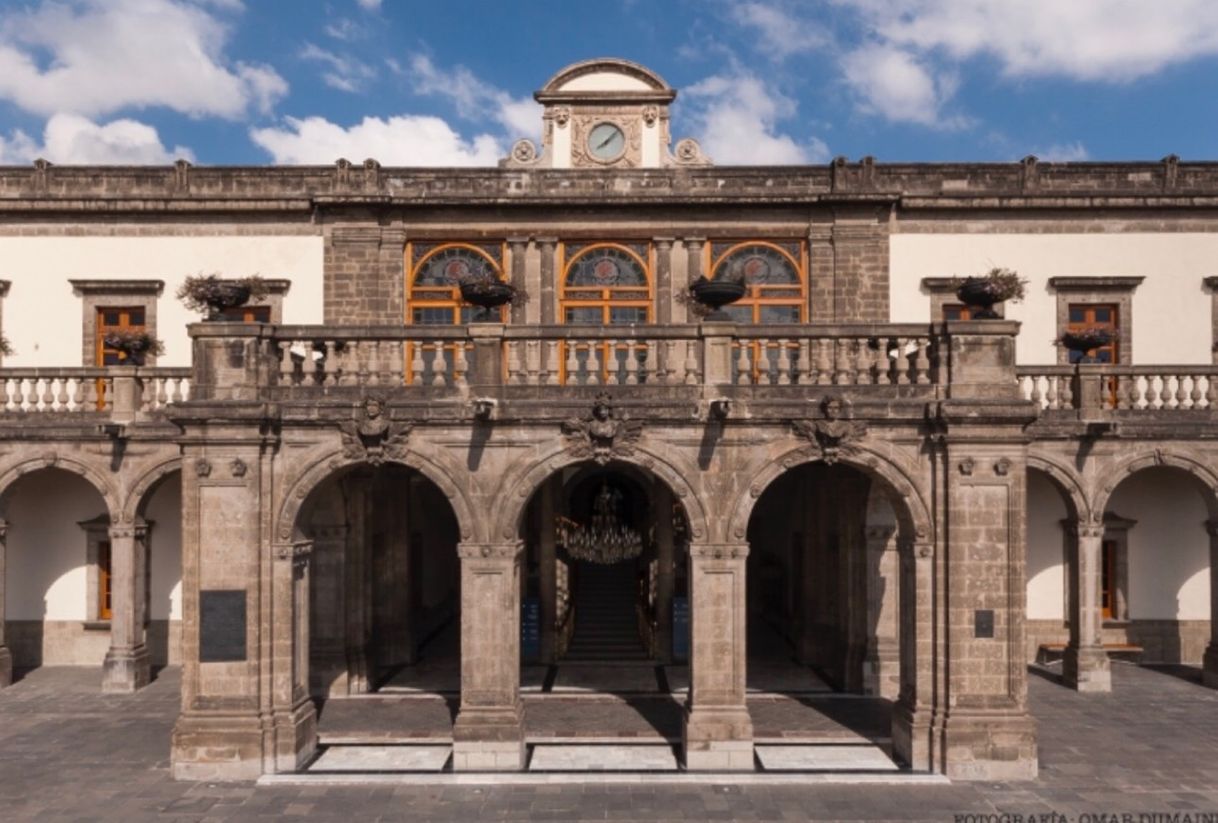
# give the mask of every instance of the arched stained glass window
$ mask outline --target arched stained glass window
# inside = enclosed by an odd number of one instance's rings
[[[408,293],[406,323],[420,325],[442,325],[468,323],[478,309],[461,303],[459,284],[463,278],[469,277],[502,280],[502,247],[455,243],[442,244],[411,244],[407,249]]]
[[[565,266],[561,299],[562,321],[567,324],[582,325],[615,325],[651,322],[652,296],[647,247],[605,243],[564,249],[568,261]]]
[[[807,284],[805,258],[802,242],[769,242],[753,241],[738,243],[712,243],[712,280],[727,276],[742,278],[747,286],[745,298],[724,308],[737,322],[758,324],[771,323],[798,323],[807,321]]]

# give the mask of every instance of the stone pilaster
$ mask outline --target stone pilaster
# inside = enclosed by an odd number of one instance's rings
[[[746,575],[747,543],[733,544],[694,544],[690,545],[689,582],[691,601],[691,636],[690,689],[683,737],[685,761],[687,770],[750,770],[754,768],[753,729],[746,702]]]
[[[0,689],[12,684],[12,659],[11,650],[7,647],[5,619],[5,609],[6,569],[7,549],[6,545],[8,524],[6,520],[0,519]]]
[[[133,692],[147,685],[151,680],[150,654],[147,648],[145,623],[146,607],[145,586],[147,554],[147,527],[142,523],[111,526],[109,532],[111,547],[111,644],[104,659],[102,687],[104,692],[119,693]]]
[[[1070,587],[1070,638],[1063,657],[1063,682],[1080,692],[1108,692],[1112,689],[1110,662],[1102,644],[1101,558],[1104,527],[1102,523],[1073,521],[1068,526],[1069,545],[1068,552],[1068,575]]]
[[[951,778],[995,780],[1032,779],[1038,769],[1035,727],[1026,707],[1027,678],[1024,647],[1026,478],[1023,444],[1003,441],[1005,427],[995,421],[986,431],[989,443],[980,439],[981,432],[961,424],[958,441],[949,434],[946,479],[946,651],[949,662],[943,733],[943,770]]]
[[[895,700],[899,694],[899,653],[898,586],[899,572],[895,536],[896,528],[892,525],[879,525],[866,528],[866,650],[863,663],[864,693]]]
[[[670,237],[658,237],[653,240],[655,250],[656,306],[656,315],[655,322],[659,324],[667,324],[672,322],[672,304],[675,292],[673,288],[672,275],[672,248],[674,239]]]
[[[657,480],[653,483],[652,494],[655,516],[655,541],[657,549],[657,574],[655,596],[655,652],[658,662],[671,662],[673,633],[672,620],[672,610],[674,591],[674,551],[673,506],[672,493],[666,483]]]
[[[1211,637],[1203,656],[1203,668],[1202,679],[1204,684],[1212,688],[1218,688],[1218,521],[1212,520],[1206,524],[1210,545],[1209,553],[1210,599],[1211,607],[1210,616]]]
[[[556,250],[557,242],[556,238],[549,237],[535,239],[540,253],[540,323],[545,324],[556,324],[557,300],[557,282],[561,275],[557,270]]]
[[[297,771],[311,758],[317,747],[317,721],[315,708],[309,694],[309,675],[310,563],[313,547],[311,540],[274,544],[274,563],[271,570],[271,689],[270,724],[264,724],[264,771],[268,773]]]
[[[459,771],[513,771],[522,769],[525,764],[523,709],[519,693],[520,661],[520,567],[523,544],[519,541],[500,543],[462,543],[458,545],[461,568],[461,705],[454,725],[453,768]]]
[[[526,265],[529,242],[529,237],[508,237],[508,242],[510,270],[508,280],[519,291],[530,292],[527,281]],[[519,302],[510,306],[510,319],[513,324],[520,324],[528,322],[526,311],[527,303]]]
[[[935,699],[942,689],[942,665],[935,666],[943,657],[943,641],[935,635],[936,615],[935,597],[936,575],[934,545],[930,540],[903,537],[898,540],[898,557],[901,568],[898,600],[900,605],[900,691],[892,716],[893,755],[916,771],[934,771],[942,768],[941,745],[943,714]]]

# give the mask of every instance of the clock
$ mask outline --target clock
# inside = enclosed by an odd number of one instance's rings
[[[587,149],[592,158],[602,162],[614,161],[624,153],[626,146],[626,141],[624,133],[617,125],[607,122],[600,122],[589,131],[587,141]]]

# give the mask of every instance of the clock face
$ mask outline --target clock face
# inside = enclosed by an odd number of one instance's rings
[[[626,143],[624,134],[620,128],[612,123],[602,122],[593,127],[588,135],[587,148],[593,158],[603,161],[610,161],[616,159],[624,152]]]

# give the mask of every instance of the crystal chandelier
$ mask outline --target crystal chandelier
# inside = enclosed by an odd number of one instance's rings
[[[593,503],[593,513],[590,524],[585,525],[560,517],[557,523],[557,539],[573,558],[604,565],[638,557],[643,551],[643,537],[619,519],[616,513],[617,506],[622,494],[603,483]]]

